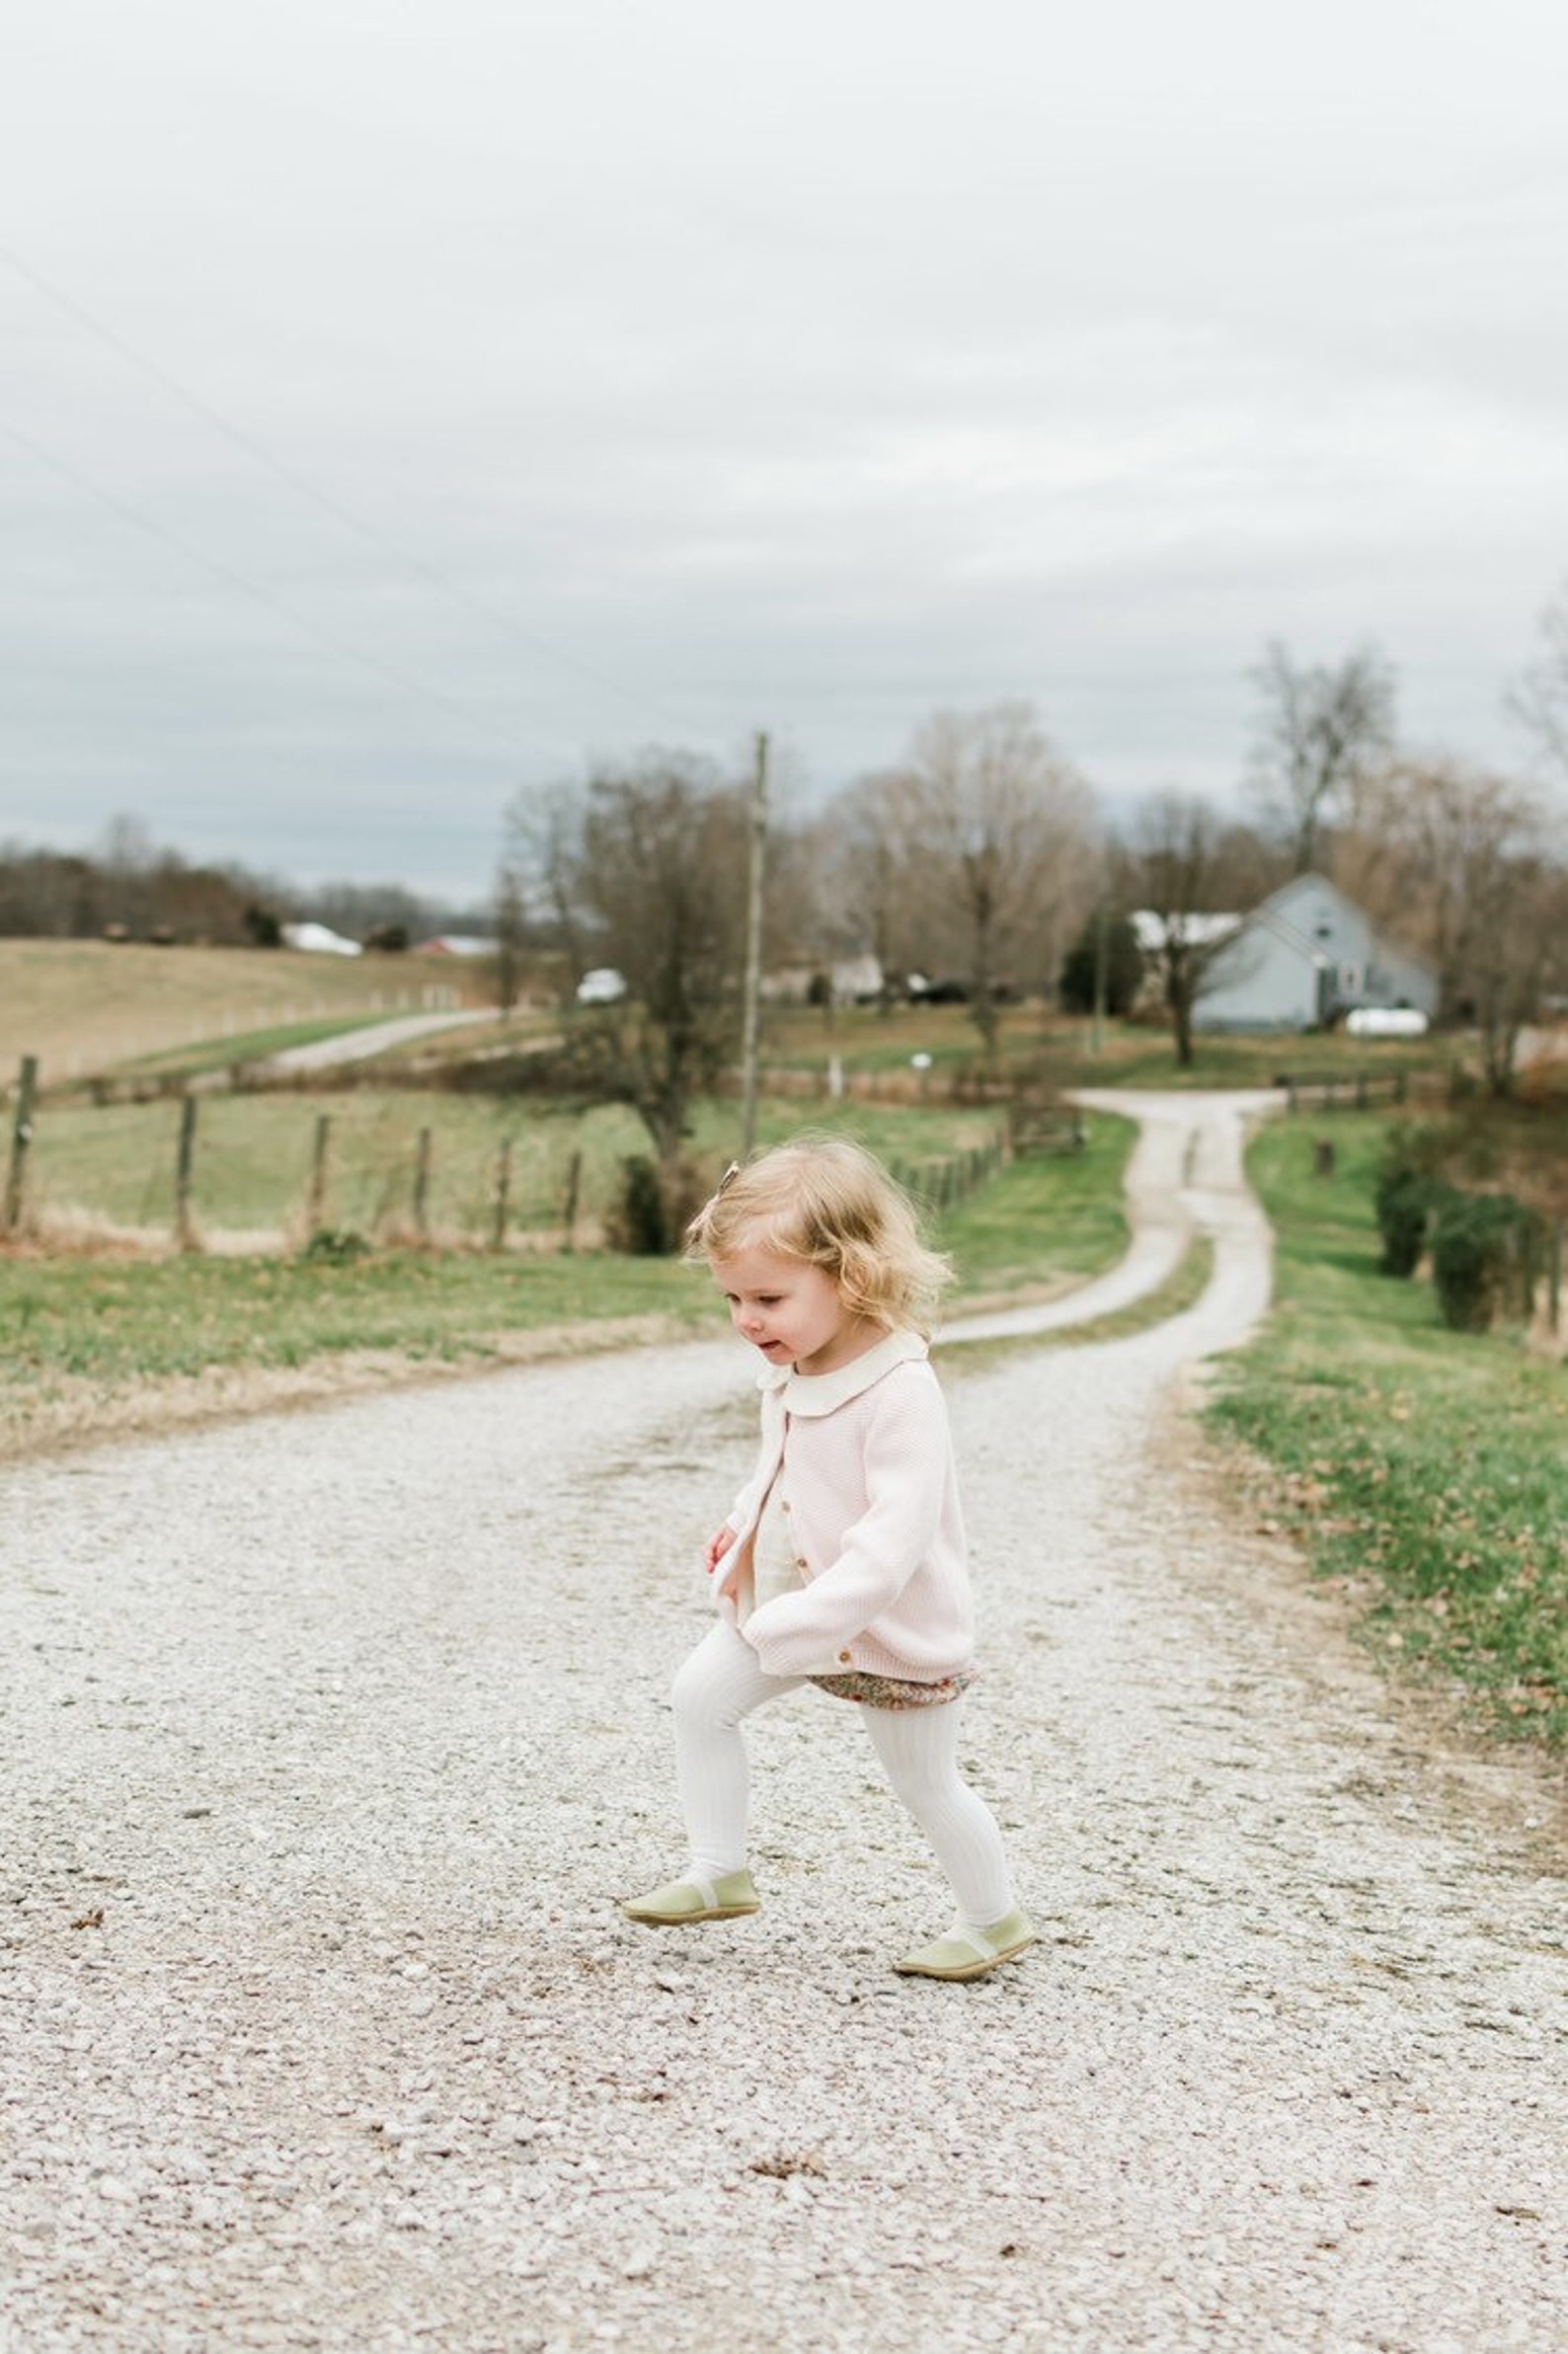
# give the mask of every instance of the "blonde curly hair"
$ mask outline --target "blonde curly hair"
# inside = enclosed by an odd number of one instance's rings
[[[692,1220],[685,1236],[687,1260],[710,1266],[734,1257],[745,1247],[757,1247],[822,1268],[833,1279],[849,1311],[892,1329],[909,1329],[928,1337],[927,1312],[954,1272],[947,1259],[924,1244],[914,1205],[879,1160],[861,1146],[839,1136],[805,1134],[727,1171],[716,1192]]]

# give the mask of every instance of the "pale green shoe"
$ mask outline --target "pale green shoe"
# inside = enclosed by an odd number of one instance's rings
[[[677,1925],[748,1916],[760,1910],[760,1902],[749,1871],[745,1869],[710,1880],[690,1877],[664,1884],[638,1898],[624,1903],[621,1910],[633,1921],[652,1925]]]
[[[951,1981],[976,1979],[1020,1954],[1036,1940],[1034,1926],[1022,1910],[1014,1910],[983,1930],[954,1931],[893,1964],[898,1973]]]

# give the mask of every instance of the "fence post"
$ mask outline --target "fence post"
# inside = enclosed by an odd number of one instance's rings
[[[322,1229],[325,1217],[329,1142],[331,1127],[331,1114],[319,1114],[316,1121],[310,1185],[307,1209],[308,1232],[314,1234]]]
[[[175,1239],[181,1251],[195,1250],[196,1240],[191,1214],[191,1204],[198,1099],[188,1093],[183,1100],[177,1156]]]
[[[429,1235],[429,1194],[432,1145],[432,1130],[425,1126],[419,1132],[413,1202],[413,1212],[416,1230],[421,1241],[427,1240]]]
[[[578,1213],[584,1153],[579,1148],[573,1150],[569,1161],[566,1190],[562,1216],[566,1251],[570,1254],[575,1250],[575,1230]]]
[[[512,1140],[510,1137],[503,1139],[499,1147],[492,1246],[498,1252],[505,1248],[511,1170]]]
[[[4,1231],[13,1232],[20,1221],[24,1193],[26,1162],[33,1136],[32,1115],[39,1064],[37,1057],[27,1056],[21,1060],[16,1111],[13,1124],[10,1161],[4,1208]]]

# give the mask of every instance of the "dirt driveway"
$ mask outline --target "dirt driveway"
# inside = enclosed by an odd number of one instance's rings
[[[669,1670],[706,1624],[694,1552],[749,1458],[753,1397],[740,1347],[713,1343],[551,1366],[27,1465],[8,1473],[0,1540],[8,1771],[0,1812],[0,2349],[1195,2349],[1479,2354],[1567,2343],[1564,1884],[1541,1863],[1541,1792],[1513,1766],[1461,1787],[1344,1647],[1327,1604],[1221,1501],[1180,1405],[1185,1367],[1236,1338],[1267,1299],[1267,1233],[1241,1183],[1235,1107],[1137,1100],[1156,1130],[1140,1166],[1167,1219],[1215,1233],[1215,1282],[1189,1314],[1134,1340],[1057,1350],[986,1329],[943,1342],[972,1528],[987,1673],[968,1702],[968,1756],[1005,1823],[1043,1943],[1019,1965],[968,1988],[898,1980],[891,1958],[942,1923],[942,1899],[849,1710],[808,1691],[763,1718],[752,1739],[761,1917],[700,1932],[633,1930],[613,1901],[678,1860],[665,1700]]]

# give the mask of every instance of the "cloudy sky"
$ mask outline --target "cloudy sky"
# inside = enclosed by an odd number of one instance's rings
[[[1504,700],[1568,571],[1568,13],[1544,0],[1323,0],[1312,10],[1170,0],[802,0],[767,14],[739,0],[33,0],[9,32],[0,113],[1,837],[85,844],[119,811],[192,855],[463,893],[485,885],[509,795],[656,742],[743,762],[753,730],[770,731],[800,804],[898,754],[924,715],[1021,696],[1112,802],[1169,783],[1233,797],[1256,717],[1246,673],[1273,637],[1308,662],[1375,641],[1395,665],[1408,740],[1517,768],[1530,751]]]

